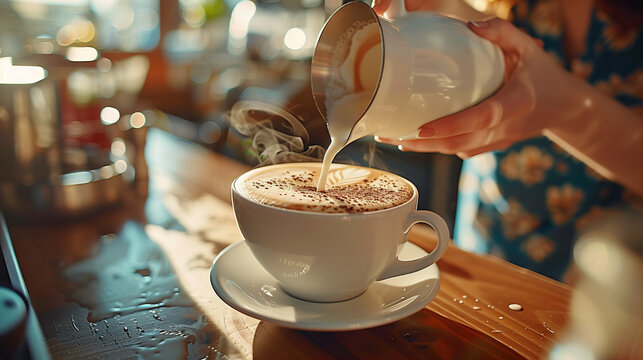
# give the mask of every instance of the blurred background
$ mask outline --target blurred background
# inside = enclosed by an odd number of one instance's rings
[[[310,87],[310,62],[316,39],[327,17],[342,4],[339,0],[0,0],[0,187],[0,209],[6,216],[31,220],[39,218],[76,217],[120,201],[123,186],[136,180],[147,181],[143,150],[148,129],[157,128],[253,166],[263,161],[253,141],[230,126],[229,112],[238,101],[251,100],[270,104],[291,112],[308,131],[303,150],[314,146],[327,147],[329,140],[326,127],[313,102]],[[604,317],[575,317],[568,341],[555,348],[552,359],[583,358],[585,348],[576,346],[579,341],[606,349],[608,336],[638,336],[626,325],[633,309],[640,313],[641,260],[622,248],[608,248],[595,242],[604,235],[591,233],[583,238],[574,253],[586,278],[581,284],[592,296],[590,301],[576,294],[573,305]],[[355,163],[391,171],[414,181],[420,192],[420,208],[433,210],[443,216],[453,231],[457,190],[461,162],[456,156],[404,153],[366,137],[346,147],[336,161]],[[466,0],[477,10],[507,18],[513,0]],[[611,235],[635,221],[622,216],[606,228]],[[640,232],[628,236],[626,246],[640,248]],[[609,269],[629,269],[625,277]],[[288,133],[289,126],[274,126]],[[632,289],[636,296],[622,289]]]
[[[79,213],[96,204],[107,204],[118,200],[120,178],[144,177],[144,166],[136,166],[137,152],[145,141],[145,129],[157,127],[248,164],[257,165],[262,161],[250,139],[229,126],[229,110],[240,100],[262,101],[287,110],[297,117],[308,131],[305,148],[316,145],[326,148],[329,142],[325,124],[313,103],[310,87],[310,61],[317,36],[328,16],[342,4],[340,0],[0,0],[0,163],[5,170],[0,177],[0,198],[5,212],[29,217]],[[439,212],[452,226],[460,162],[456,157],[431,154],[402,154],[395,149],[366,138],[352,144],[339,155],[338,161],[362,164],[395,172],[409,178],[420,189],[420,207]],[[76,197],[73,205],[55,206],[57,192],[73,192],[70,187],[93,186],[98,182],[110,184],[89,197],[84,192]],[[477,9],[497,13],[508,12],[507,1],[470,1]]]

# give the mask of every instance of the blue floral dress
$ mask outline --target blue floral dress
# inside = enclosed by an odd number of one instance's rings
[[[464,161],[460,182],[454,237],[456,245],[471,251],[496,254],[514,263],[562,281],[572,258],[572,249],[576,233],[588,224],[619,206],[630,206],[636,199],[622,187],[603,178],[597,173],[544,137],[539,137],[518,143],[505,150],[482,154]],[[514,22],[532,36],[543,40],[545,49],[559,60],[563,66],[638,113],[643,115],[643,38],[640,34],[640,26],[627,29],[620,23],[612,22],[608,16],[598,8],[593,11],[588,33],[585,52],[569,61],[565,60],[564,53],[562,10],[559,0],[518,3],[514,10]]]

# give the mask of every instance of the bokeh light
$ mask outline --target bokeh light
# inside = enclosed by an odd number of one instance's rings
[[[136,112],[130,115],[130,126],[137,129],[142,127],[145,125],[146,119],[144,114],[140,112]]]
[[[77,19],[65,25],[59,29],[56,35],[56,40],[59,45],[64,46],[69,46],[75,43],[87,43],[93,40],[96,34],[96,30],[94,25],[91,21],[83,19]]]
[[[112,154],[117,157],[121,157],[125,155],[126,151],[126,145],[122,138],[117,138],[112,141],[111,148],[111,150],[110,148]]]
[[[76,62],[86,62],[96,60],[98,57],[98,52],[95,48],[91,47],[68,47],[66,57],[69,61]]]
[[[589,349],[581,343],[569,342],[565,342],[567,343],[558,344],[553,348],[550,354],[550,360],[576,360],[580,359],[587,360],[594,360],[595,358],[591,350]]]
[[[610,284],[618,280],[622,276],[624,259],[622,257],[622,252],[618,249],[615,241],[607,236],[604,237],[600,236],[596,236],[588,238],[583,242],[578,244],[574,249],[574,259],[583,272],[592,278],[604,284]]]
[[[249,23],[256,11],[256,6],[253,2],[248,0],[244,0],[237,4],[231,13],[230,28],[229,27],[230,36],[234,38],[243,38],[247,35]]]
[[[108,165],[101,167],[99,171],[100,177],[104,179],[107,179],[113,176],[115,172],[113,167],[109,165]]]
[[[187,24],[191,27],[200,27],[205,23],[206,19],[206,14],[204,8],[201,6],[192,6],[185,9],[184,12],[184,18]]]
[[[0,58],[0,84],[32,84],[47,78],[47,73],[43,67],[37,66],[14,66],[11,57]]]
[[[112,107],[104,107],[101,111],[100,116],[102,124],[109,125],[116,123],[120,118],[120,113],[116,108]]]
[[[112,18],[112,26],[116,29],[121,31],[126,30],[131,27],[134,21],[134,12],[132,8],[126,4],[122,4],[119,6],[117,6],[117,10],[115,12],[119,15]]]
[[[97,69],[101,72],[106,72],[110,71],[112,67],[112,63],[111,60],[108,59],[103,57],[98,60],[96,64]]]
[[[305,32],[301,29],[295,27],[288,30],[284,37],[284,45],[288,48],[292,50],[298,50],[304,47],[306,40],[306,36]]]
[[[117,173],[122,173],[126,171],[128,166],[127,167],[127,162],[121,159],[119,160],[117,160],[114,164],[114,169],[115,169]]]

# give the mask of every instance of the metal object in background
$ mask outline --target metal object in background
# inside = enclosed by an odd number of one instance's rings
[[[27,308],[24,301],[21,296],[11,289],[6,287],[0,286],[0,319],[3,319],[0,322],[0,358],[5,359],[13,359],[18,357],[18,353],[22,345],[24,340],[26,319],[27,315]]]
[[[101,149],[97,147],[67,147],[63,145],[64,132],[61,127],[60,100],[57,83],[52,77],[48,77],[44,68],[35,66],[15,66],[3,58],[4,63],[0,64],[3,73],[0,77],[0,163],[3,169],[0,173],[0,206],[10,216],[29,218],[40,217],[61,217],[74,216],[115,203],[120,199],[121,189],[124,183],[122,176],[128,166],[124,160],[113,160],[109,149]],[[29,74],[35,71],[41,72],[40,77],[32,78]]]
[[[27,289],[22,276],[2,212],[0,212],[0,285],[11,287],[11,291],[0,286],[0,290],[5,290],[0,296],[2,300],[15,301],[15,307],[5,309],[14,313],[15,323],[7,333],[0,331],[0,337],[9,336],[14,343],[3,349],[0,358],[5,359],[30,359],[47,360],[51,358],[39,323],[30,301]],[[2,315],[0,322],[8,321],[6,316]],[[20,310],[21,302],[25,310]]]
[[[30,183],[10,182],[0,182],[0,205],[10,216],[27,219],[72,217],[77,216],[112,205],[120,201],[122,192],[125,182],[123,175],[129,165],[123,160],[112,163],[106,153],[94,153],[79,149],[76,154],[83,159],[83,167],[75,171],[64,171],[50,176],[48,180]]]

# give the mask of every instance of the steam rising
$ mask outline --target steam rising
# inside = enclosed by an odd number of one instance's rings
[[[302,123],[295,115],[279,107],[258,101],[240,101],[233,106],[230,112],[230,123],[238,132],[252,140],[252,148],[258,156],[259,166],[291,162],[318,161],[324,157],[325,149],[318,145],[309,145],[309,135]]]

